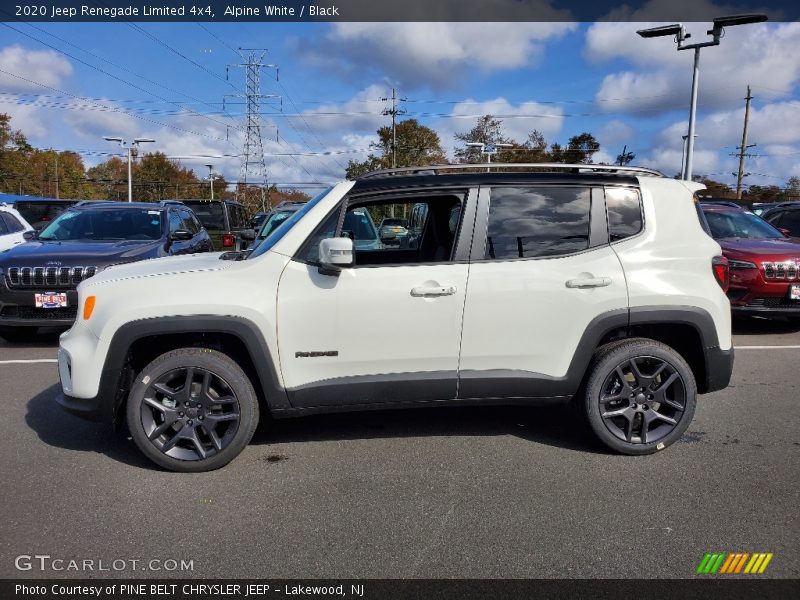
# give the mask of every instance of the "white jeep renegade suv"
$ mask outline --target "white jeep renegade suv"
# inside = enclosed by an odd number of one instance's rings
[[[126,416],[131,435],[143,453],[161,466],[178,471],[205,471],[226,465],[249,443],[261,413],[281,417],[331,411],[452,404],[531,404],[573,400],[597,437],[611,449],[628,454],[649,454],[669,446],[683,434],[693,417],[697,395],[726,387],[733,365],[726,263],[716,242],[705,233],[692,193],[699,187],[643,169],[577,165],[500,165],[491,173],[451,166],[381,171],[330,187],[293,214],[254,251],[164,258],[110,268],[79,285],[79,315],[73,327],[60,338],[59,367],[63,391],[58,402],[72,414],[119,424]],[[367,224],[387,217],[409,219],[408,231],[391,245],[356,243],[373,234]]]

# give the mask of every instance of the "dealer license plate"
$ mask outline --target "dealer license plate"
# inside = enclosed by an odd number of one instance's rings
[[[38,308],[54,308],[67,307],[67,294],[65,293],[51,292],[35,293],[35,306]]]
[[[800,284],[794,284],[790,286],[790,298],[791,300],[800,301]]]

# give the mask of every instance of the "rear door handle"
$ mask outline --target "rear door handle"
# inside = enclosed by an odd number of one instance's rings
[[[592,288],[609,286],[612,281],[610,277],[598,277],[596,278],[585,278],[571,279],[566,281],[566,287],[579,289],[586,288]]]
[[[456,292],[456,286],[418,286],[411,289],[411,296],[416,297],[432,297],[454,295]]]

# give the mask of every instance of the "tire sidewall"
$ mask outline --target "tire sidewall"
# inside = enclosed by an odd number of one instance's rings
[[[666,449],[681,437],[692,421],[696,407],[697,389],[696,383],[692,370],[686,362],[676,351],[658,342],[640,341],[633,341],[621,344],[607,352],[599,355],[586,386],[584,401],[584,409],[589,425],[597,436],[605,445],[618,452],[631,455],[640,455],[651,454]],[[639,356],[651,356],[669,363],[682,377],[686,393],[685,410],[677,426],[666,436],[658,440],[644,444],[633,444],[622,441],[608,430],[600,414],[599,398],[604,382],[613,369],[621,363]]]
[[[201,472],[213,470],[223,467],[235,458],[248,445],[258,423],[258,405],[255,392],[250,381],[242,369],[226,355],[213,350],[197,348],[187,348],[166,353],[152,361],[137,375],[128,397],[126,412],[128,426],[131,436],[138,447],[150,460],[167,469],[182,472]],[[223,450],[208,458],[194,461],[181,460],[165,455],[148,439],[141,421],[141,408],[145,393],[151,382],[169,371],[187,367],[188,365],[211,371],[226,381],[236,395],[239,405],[240,416],[238,429],[233,439]]]

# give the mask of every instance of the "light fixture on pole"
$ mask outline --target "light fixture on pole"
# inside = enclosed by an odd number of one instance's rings
[[[135,138],[129,143],[123,137],[104,136],[104,140],[119,143],[121,147],[126,148],[127,152],[128,168],[128,202],[132,202],[132,150],[133,146],[137,146],[141,143],[146,143],[155,142],[155,140],[150,138]]]
[[[465,146],[480,148],[479,153],[487,156],[487,163],[491,164],[492,155],[497,154],[499,148],[511,148],[513,145],[509,143],[494,143],[472,142],[468,142]],[[487,167],[487,172],[490,170]]]
[[[696,112],[699,76],[699,68],[700,48],[719,45],[725,27],[763,22],[769,18],[764,14],[743,14],[714,18],[713,23],[713,28],[707,31],[707,35],[712,36],[712,40],[693,44],[683,44],[691,36],[681,24],[675,24],[640,30],[636,32],[643,38],[670,36],[674,37],[679,51],[694,49],[694,63],[692,85],[688,136],[685,155],[685,160],[682,170],[684,180],[692,180]]]

